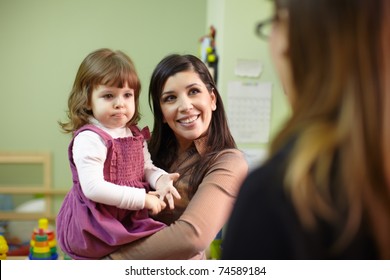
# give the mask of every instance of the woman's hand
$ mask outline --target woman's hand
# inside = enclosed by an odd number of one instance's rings
[[[152,194],[158,196],[162,202],[165,198],[166,199],[169,205],[170,209],[174,209],[174,197],[178,199],[182,198],[181,197],[177,190],[173,185],[173,183],[180,177],[179,173],[172,173],[168,174],[165,174],[159,177],[159,178],[156,183],[156,191],[149,192],[148,194]]]

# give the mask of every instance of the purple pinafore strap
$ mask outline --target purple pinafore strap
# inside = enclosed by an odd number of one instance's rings
[[[133,137],[120,138],[114,139],[108,134],[94,125],[85,125],[76,132],[69,146],[68,152],[73,179],[73,186],[65,198],[57,217],[57,237],[61,249],[71,257],[77,259],[99,259],[119,249],[121,245],[132,242],[143,237],[150,235],[163,228],[164,224],[149,218],[147,209],[132,211],[94,202],[85,197],[80,186],[77,170],[73,160],[72,148],[74,139],[81,131],[90,130],[100,135],[107,146],[107,156],[104,166],[104,180],[126,187],[133,187],[149,189],[149,185],[144,178],[144,161],[143,150],[144,140],[149,138],[149,132],[146,128],[141,131],[135,126],[131,127]]]

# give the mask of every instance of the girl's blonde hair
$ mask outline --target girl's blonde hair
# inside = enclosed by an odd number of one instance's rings
[[[139,107],[139,97],[141,86],[139,78],[132,60],[126,54],[121,51],[114,51],[107,48],[102,48],[91,53],[84,59],[79,68],[68,100],[68,108],[67,112],[68,122],[58,122],[64,133],[73,133],[84,125],[89,123],[89,117],[92,116],[92,111],[88,109],[91,101],[92,92],[100,85],[122,88],[126,85],[134,90],[135,98],[135,112],[133,118],[129,121],[129,125],[133,125],[137,124],[140,118]]]

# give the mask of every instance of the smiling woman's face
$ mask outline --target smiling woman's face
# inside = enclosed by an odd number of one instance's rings
[[[208,129],[212,118],[212,113],[216,108],[216,98],[213,92],[209,92],[206,86],[202,81],[197,73],[193,71],[184,71],[176,74],[168,78],[163,88],[160,104],[164,120],[173,131],[178,141],[180,150],[186,149],[196,139],[204,135]]]

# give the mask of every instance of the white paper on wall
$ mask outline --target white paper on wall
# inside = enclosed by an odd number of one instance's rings
[[[236,63],[235,72],[236,76],[256,78],[260,76],[262,72],[262,65],[260,61],[256,60],[242,59],[238,59]]]
[[[232,81],[228,83],[228,109],[227,111],[230,129],[237,143],[267,143],[269,139],[270,124],[271,116],[271,97],[272,83],[246,83],[238,81]]]

